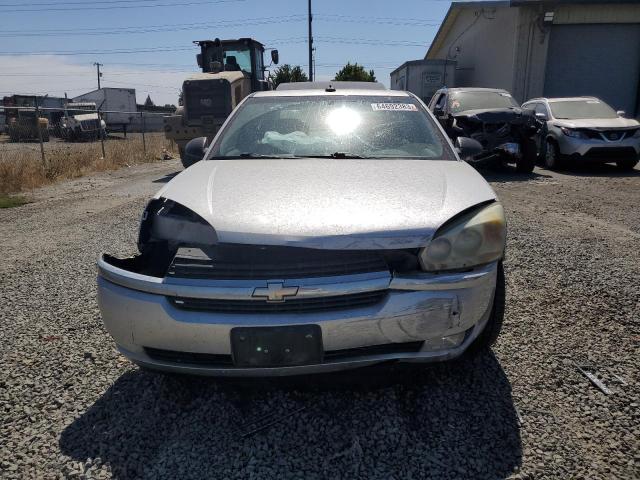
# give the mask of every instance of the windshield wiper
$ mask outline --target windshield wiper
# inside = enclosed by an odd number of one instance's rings
[[[371,157],[364,156],[356,154],[345,152],[335,152],[331,154],[317,154],[299,155],[295,155],[294,158],[326,158],[347,159],[366,159]]]
[[[239,159],[285,159],[308,158],[325,158],[348,159],[365,159],[372,158],[346,152],[335,152],[331,154],[318,154],[302,155],[290,154],[274,155],[258,154],[247,152],[236,155],[222,156],[214,156],[207,158],[210,160]]]
[[[213,160],[236,159],[252,158],[261,159],[284,159],[295,158],[290,155],[283,156],[285,155],[272,155],[258,154],[247,152],[236,155],[216,156],[209,157],[208,159]]]

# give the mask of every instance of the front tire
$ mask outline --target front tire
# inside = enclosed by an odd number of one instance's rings
[[[551,170],[555,170],[561,167],[562,160],[560,152],[557,144],[551,139],[546,139],[546,150],[544,160],[545,168]]]
[[[633,170],[636,165],[638,164],[639,160],[640,159],[627,159],[625,160],[619,160],[615,163],[619,169],[623,171],[629,171]]]
[[[505,308],[506,289],[503,263],[499,261],[497,269],[496,288],[494,296],[493,304],[490,316],[483,330],[471,346],[470,351],[475,352],[490,348],[496,341],[501,331],[503,323]]]

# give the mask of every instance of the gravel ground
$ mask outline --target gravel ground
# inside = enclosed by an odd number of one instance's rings
[[[510,227],[506,267],[508,295],[504,330],[493,351],[452,363],[425,367],[377,367],[337,375],[255,382],[171,377],[141,372],[119,355],[102,325],[95,297],[95,261],[99,252],[133,253],[138,219],[147,198],[179,168],[171,161],[106,173],[38,190],[31,205],[0,211],[2,258],[0,269],[0,477],[5,478],[375,478],[640,478],[639,344],[640,284],[640,170],[623,176],[611,168],[559,173],[537,169],[533,175],[487,174],[506,207]],[[575,365],[583,365],[599,375],[612,394],[606,395],[588,382]]]

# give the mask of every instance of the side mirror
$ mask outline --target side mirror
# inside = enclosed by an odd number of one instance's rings
[[[483,149],[482,145],[478,141],[471,138],[465,137],[458,137],[455,141],[455,146],[456,150],[461,158],[464,159],[474,157],[479,154],[482,153]]]
[[[547,121],[548,119],[546,114],[541,112],[536,112],[538,113],[535,113],[536,118],[540,120]]]
[[[616,112],[619,117],[624,117],[626,116],[626,112],[624,110],[620,110]]]
[[[279,62],[279,53],[277,49],[273,49],[275,50],[271,50],[271,55],[272,63],[277,65]]]
[[[197,162],[203,159],[206,152],[208,146],[208,142],[207,137],[199,137],[193,139],[186,144],[185,148],[184,153],[181,159],[184,167],[187,168]]]

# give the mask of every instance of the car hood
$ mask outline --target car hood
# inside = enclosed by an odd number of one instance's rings
[[[587,128],[599,130],[600,129],[619,129],[632,128],[640,126],[639,122],[633,119],[617,117],[618,118],[596,119],[556,119],[552,120],[553,124],[559,127],[574,128]]]
[[[494,124],[497,123],[509,123],[513,125],[534,125],[538,124],[543,125],[535,118],[535,113],[531,110],[514,107],[515,108],[493,108],[473,110],[467,110],[453,114],[453,117],[457,120],[479,124],[484,123]]]
[[[534,114],[529,110],[528,110],[515,107],[513,108],[480,109],[462,111],[454,114],[453,115],[454,118],[464,118],[486,123],[495,123],[512,122],[525,117],[529,117]]]
[[[437,228],[453,216],[470,207],[495,198],[495,194],[485,180],[468,164],[456,161],[402,160],[288,159],[268,160],[203,160],[188,168],[168,183],[156,196],[173,200],[194,211],[212,225],[220,243],[287,245],[324,249],[375,249],[412,248],[426,245]]]
[[[93,120],[97,120],[99,118],[98,117],[97,113],[90,113],[86,114],[83,114],[73,115],[73,118],[77,121]]]

